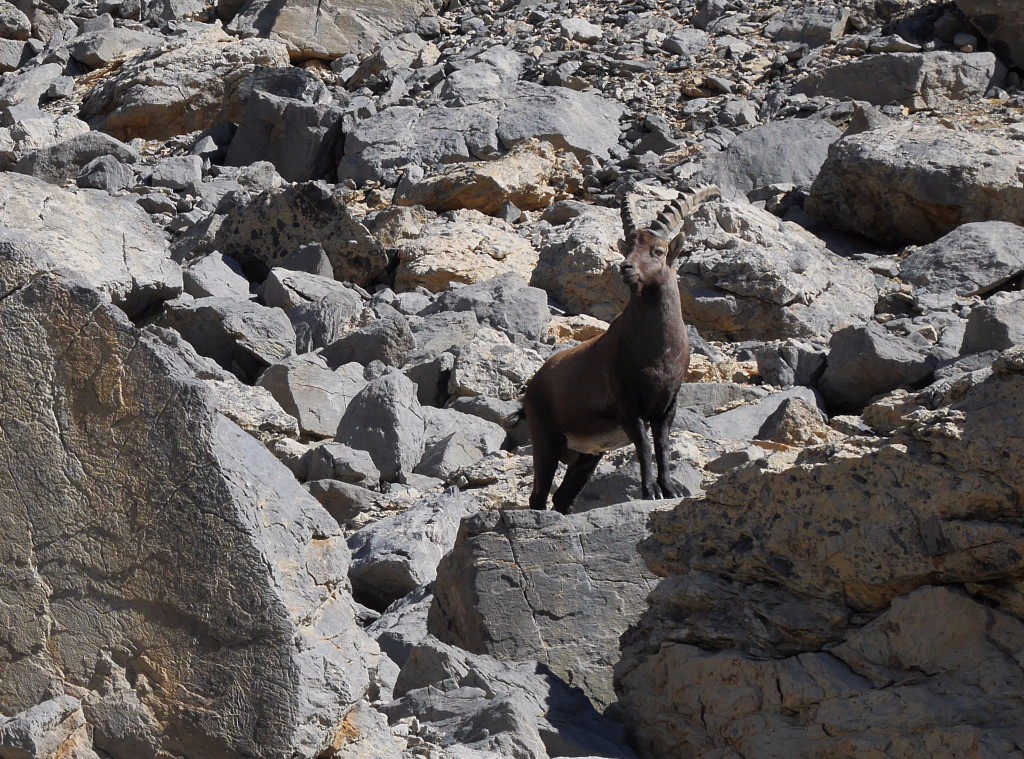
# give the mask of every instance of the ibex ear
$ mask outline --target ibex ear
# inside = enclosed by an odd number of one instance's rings
[[[667,256],[667,262],[670,264],[674,263],[682,252],[684,248],[685,238],[683,234],[679,234],[670,241]]]

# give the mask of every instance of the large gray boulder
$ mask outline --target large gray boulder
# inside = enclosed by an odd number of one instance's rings
[[[101,132],[86,132],[53,145],[30,152],[22,156],[14,167],[15,171],[42,179],[57,185],[65,185],[75,180],[80,170],[96,158],[107,156],[116,160],[123,164],[135,164],[139,159],[139,153],[120,141]]]
[[[132,326],[122,313],[81,278],[51,271],[24,236],[6,235],[0,245],[0,348],[9,359],[0,364],[1,405],[0,508],[0,603],[6,614],[0,637],[0,712],[14,714],[63,692],[97,693],[97,740],[104,737],[104,753],[117,759],[172,754],[184,757],[315,757],[328,746],[349,707],[368,692],[378,652],[357,626],[347,587],[348,551],[337,525],[258,442],[216,412],[206,389],[172,352]]]
[[[261,290],[261,298],[267,306],[283,308],[296,331],[296,351],[302,353],[321,348],[335,341],[356,324],[363,310],[365,293],[358,287],[316,274],[277,267],[270,270]],[[288,262],[287,256],[281,263]]]
[[[624,112],[621,105],[595,94],[577,92],[563,87],[548,87],[526,82],[516,82],[493,89],[463,93],[458,106],[434,105],[426,108],[399,106],[387,109],[361,122],[345,138],[345,155],[338,168],[339,179],[349,178],[361,183],[373,178],[391,186],[397,183],[404,167],[409,164],[428,166],[493,157],[523,142],[536,139],[572,153],[581,160],[591,155],[606,159],[619,140],[619,120]]]
[[[55,266],[71,266],[93,286],[106,294],[132,317],[180,293],[183,285],[180,269],[169,257],[166,236],[136,204],[95,190],[66,190],[23,174],[0,174],[0,226],[19,230],[29,236],[43,248]]]
[[[705,205],[686,220],[683,230],[686,251],[679,271],[684,318],[708,338],[770,340],[790,337],[827,336],[844,327],[858,323],[873,315],[877,291],[873,276],[866,269],[829,251],[821,240],[793,223],[783,222],[771,214],[740,200]]]
[[[1024,273],[1024,228],[1007,222],[991,221],[964,224],[933,243],[914,249],[900,262],[899,277],[915,286],[915,295],[918,299],[951,301],[956,298],[977,295],[984,296]]]
[[[917,340],[890,332],[873,320],[863,325],[851,326],[836,333],[831,340],[826,369],[819,383],[819,389],[829,407],[845,411],[858,411],[875,396],[902,387],[918,387],[929,381],[939,361],[931,350],[931,345],[922,339]]]
[[[990,47],[1007,65],[1024,66],[1024,20],[1021,16],[1019,7],[1011,0],[955,0],[957,6],[977,29],[984,35]]]
[[[488,280],[464,286],[455,285],[439,295],[432,305],[423,311],[424,315],[447,312],[472,312],[480,323],[501,331],[511,338],[521,335],[533,340],[541,340],[546,336],[550,315],[546,291],[530,286],[515,272],[510,272]]]
[[[616,244],[623,234],[619,210],[565,200],[552,206],[543,217],[551,225],[540,229],[540,256],[530,284],[545,290],[559,305],[573,313],[584,313],[609,322],[618,314],[628,300],[629,292],[618,273],[617,264],[622,260]]]
[[[805,191],[809,189],[827,157],[829,146],[841,136],[841,132],[826,119],[806,118],[774,121],[743,132],[730,142],[724,150],[710,158],[702,173],[703,180],[718,185],[726,195],[746,195],[754,190],[774,184],[791,184]]]
[[[803,79],[794,86],[794,92],[814,96],[849,98],[878,105],[899,104],[913,111],[948,106],[951,102],[982,98],[992,85],[1001,85],[1006,71],[992,53],[967,53],[934,51],[922,53],[889,53],[864,57],[824,69]]]
[[[461,520],[477,511],[479,507],[471,496],[455,492],[426,497],[399,514],[377,521],[353,534],[347,541],[353,558],[349,573],[354,595],[360,602],[381,610],[416,589],[434,580],[440,560],[454,545]]]
[[[242,37],[259,36],[279,40],[287,45],[289,55],[294,62],[318,59],[331,60],[349,53],[366,54],[377,44],[388,40],[417,18],[432,11],[434,5],[428,0],[331,0],[324,2],[309,0],[288,0],[284,2],[271,2],[267,0],[218,0],[217,6],[222,19],[230,22],[228,29]]]
[[[238,40],[207,24],[202,29],[171,40],[157,48],[134,55],[109,76],[99,79],[84,95],[80,115],[94,127],[121,139],[166,139],[189,132],[206,130],[226,121],[237,123],[241,117],[248,92],[245,84],[256,66],[283,67],[289,65],[285,46],[279,42],[257,39]]]
[[[245,166],[260,160],[270,161],[285,180],[293,182],[323,179],[334,172],[338,156],[343,110],[332,103],[308,103],[301,100],[265,92],[256,92],[249,99],[227,153],[225,164],[231,166]]]
[[[415,384],[395,369],[373,380],[352,399],[340,421],[336,437],[337,441],[370,453],[383,478],[390,482],[399,481],[412,472],[422,456],[426,438],[426,426],[425,413],[418,400]]]
[[[322,182],[306,182],[264,191],[231,208],[223,222],[204,247],[235,257],[257,279],[262,279],[272,267],[278,266],[302,246],[314,243],[321,245],[327,255],[337,279],[365,286],[371,285],[385,274],[388,261],[379,244],[353,215],[339,189]]]
[[[596,705],[604,708],[615,701],[611,686],[611,668],[619,657],[619,636],[638,618],[654,580],[637,553],[636,545],[646,536],[646,522],[656,502],[637,502],[612,506],[567,517],[555,513],[524,510],[481,513],[463,522],[454,548],[440,563],[434,588],[435,598],[428,620],[428,631],[442,640],[477,654],[489,654],[503,660],[535,659],[549,666],[557,675],[581,688]]]
[[[962,351],[964,355],[989,351],[1001,351],[1024,343],[1024,297],[1019,292],[996,294],[985,303],[971,310],[963,340]]]
[[[899,124],[848,136],[834,143],[806,202],[806,210],[836,226],[887,244],[930,243],[964,223],[998,220],[1024,225],[1024,190],[1018,178],[1024,162],[1024,145],[987,134],[964,131],[955,131],[936,126]]]
[[[807,7],[801,4],[784,10],[773,17],[764,30],[764,35],[777,42],[794,42],[811,46],[821,46],[838,39],[844,33],[850,14],[849,9],[828,3]]]
[[[916,412],[892,438],[872,441],[862,437],[819,449],[795,463],[760,470],[751,465],[722,476],[703,499],[689,499],[651,517],[652,538],[640,546],[648,565],[663,578],[651,596],[649,612],[623,639],[623,657],[616,669],[617,692],[637,747],[644,756],[753,756],[776,759],[804,756],[858,756],[873,745],[884,755],[921,759],[974,752],[984,756],[1012,755],[1024,739],[1021,716],[1024,673],[1015,657],[1024,645],[1024,609],[1020,602],[1024,578],[1024,539],[1019,522],[1024,419],[1010,410],[1024,398],[1024,354],[1019,347],[1002,355],[988,380],[961,384],[957,404]]]
[[[267,368],[260,376],[257,384],[267,389],[286,411],[298,420],[300,430],[304,435],[315,438],[333,438],[337,431],[340,420],[351,401],[367,384],[363,378],[362,367],[356,364],[346,364],[333,372],[320,357],[311,353],[290,357]]]
[[[154,34],[123,28],[113,28],[83,33],[75,38],[68,47],[72,58],[90,68],[102,68],[117,59],[130,57],[135,54],[163,44],[164,38]]]

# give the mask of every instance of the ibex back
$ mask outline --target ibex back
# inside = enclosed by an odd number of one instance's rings
[[[717,187],[709,186],[685,193],[683,197],[668,204],[649,227],[638,230],[628,202],[622,204],[625,261],[620,266],[621,277],[630,290],[629,302],[603,335],[551,356],[528,383],[522,403],[533,447],[534,481],[530,507],[544,510],[559,460],[568,465],[567,473],[552,498],[555,509],[566,514],[605,452],[633,443],[640,461],[642,498],[674,497],[679,493],[670,473],[669,435],[675,413],[678,391],[690,364],[689,343],[682,313],[675,263],[681,249],[679,231],[686,216],[704,200],[720,195]],[[653,432],[653,448],[646,426]]]

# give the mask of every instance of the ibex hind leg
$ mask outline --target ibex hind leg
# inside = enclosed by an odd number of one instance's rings
[[[552,500],[554,509],[563,514],[568,514],[573,503],[587,482],[602,458],[601,454],[582,454],[569,466],[561,484],[556,490]]]
[[[533,452],[534,474],[533,489],[529,500],[530,508],[536,510],[545,510],[547,506],[547,501],[564,445],[542,424],[528,413],[527,417]]]

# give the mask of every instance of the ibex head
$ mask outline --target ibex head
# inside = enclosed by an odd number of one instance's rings
[[[717,186],[707,186],[686,191],[683,196],[668,203],[647,228],[638,229],[631,204],[627,198],[623,198],[621,209],[622,219],[625,236],[622,250],[625,260],[620,266],[622,279],[634,295],[640,294],[646,286],[666,284],[675,277],[675,263],[682,248],[683,239],[679,232],[686,217],[704,200],[721,195]]]

